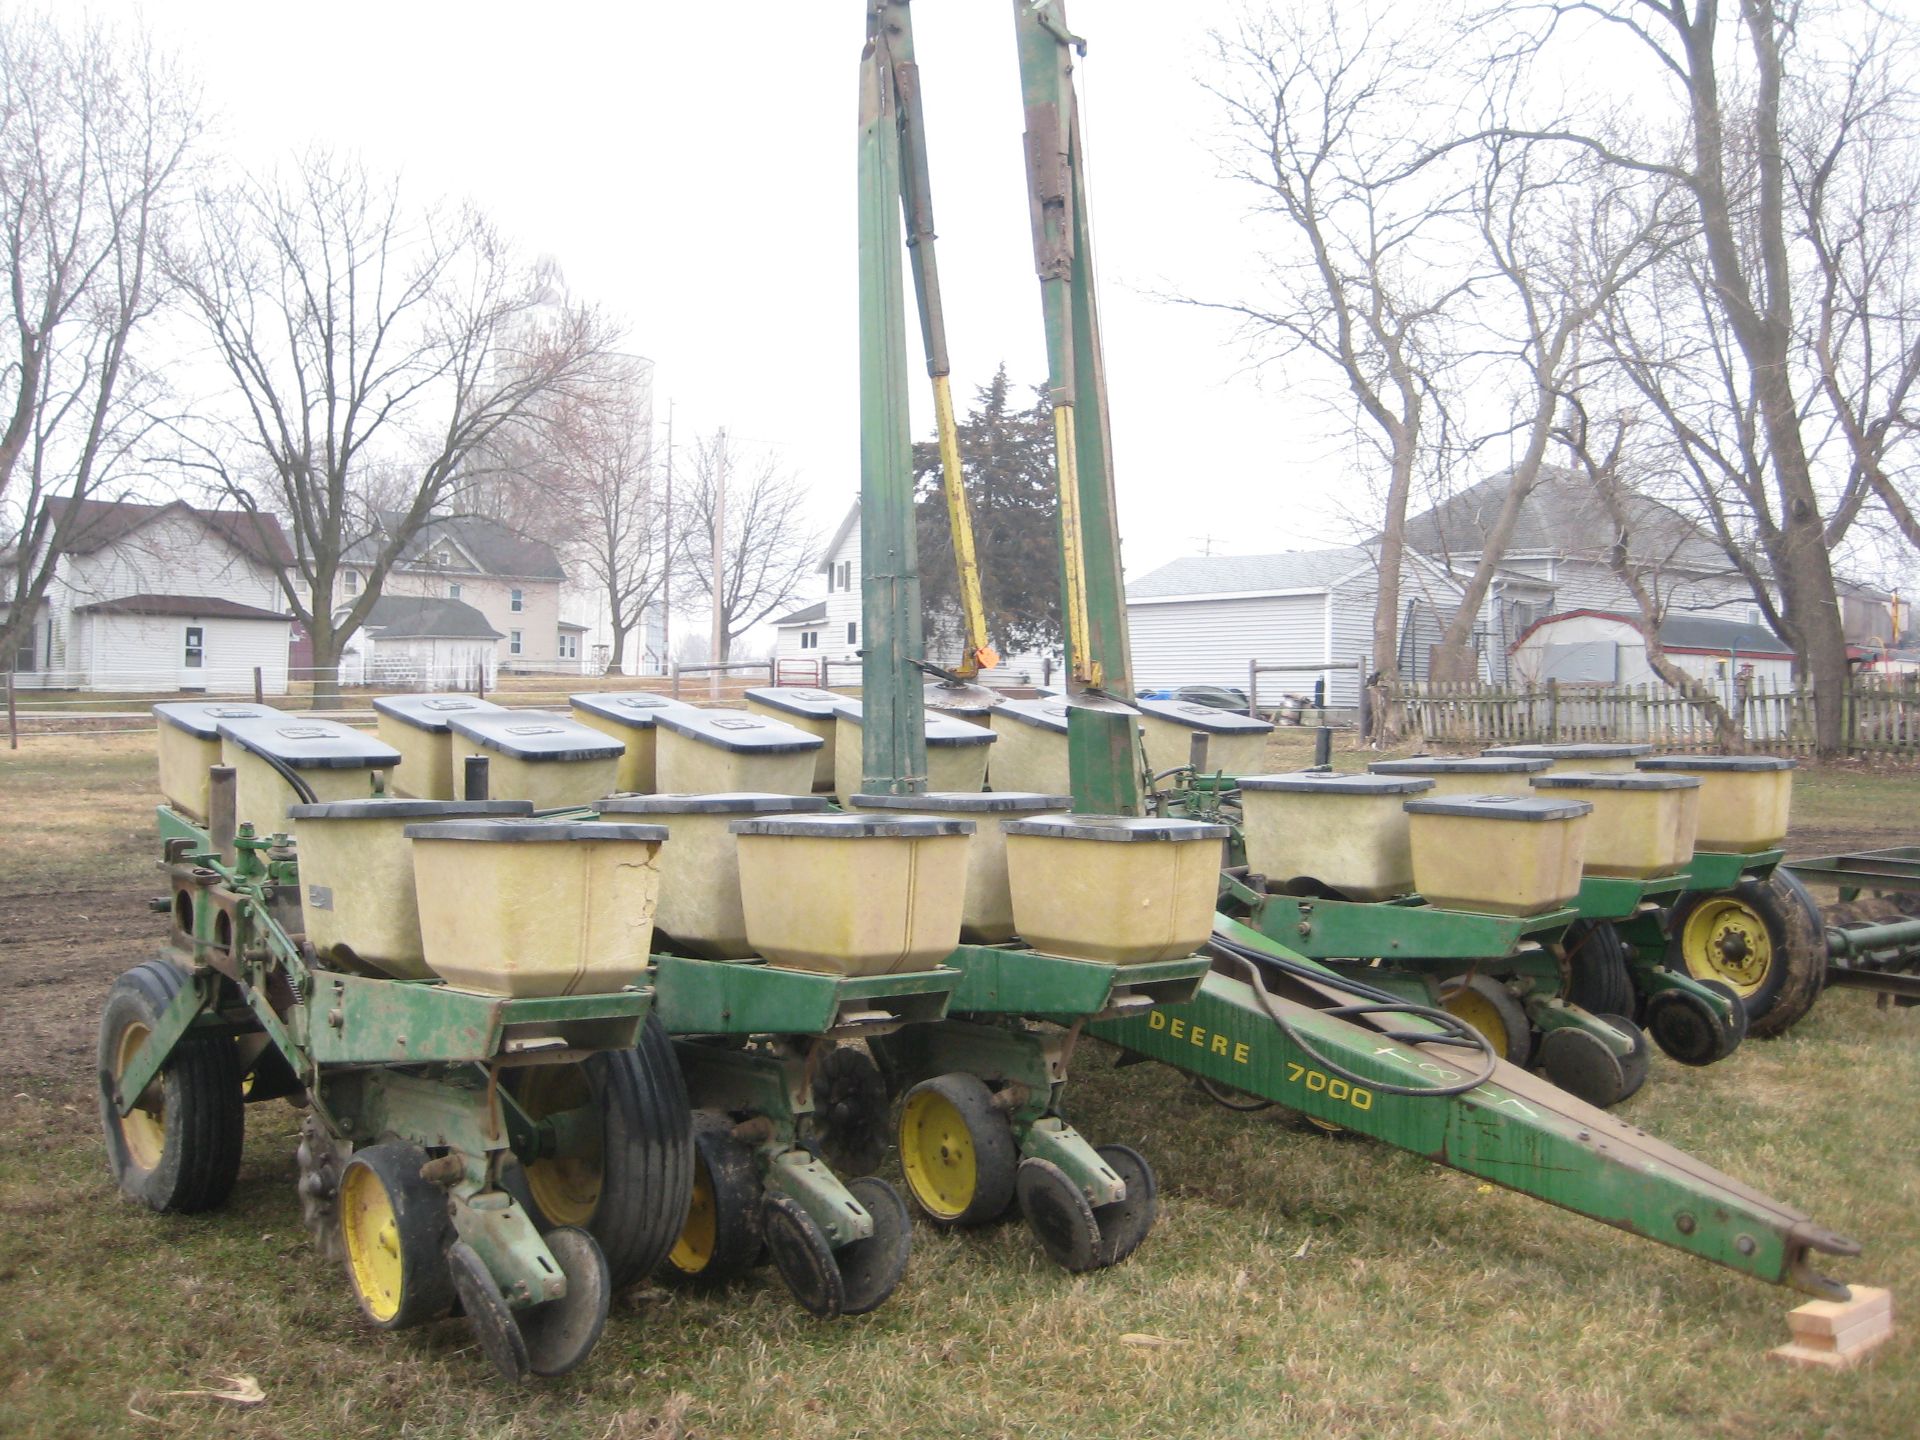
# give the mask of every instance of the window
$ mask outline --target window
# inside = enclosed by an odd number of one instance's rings
[[[575,634],[563,631],[558,634],[558,648],[559,658],[566,660],[574,660],[578,658],[578,638]]]
[[[456,600],[462,598],[463,588],[459,582],[450,582],[447,589],[448,598]]]
[[[18,640],[11,668],[17,672],[32,672],[38,670],[38,643],[40,632],[40,626],[37,622],[26,627]]]
[[[434,554],[434,563],[442,567],[449,566],[452,562],[452,556],[449,550],[443,547]]]
[[[848,621],[847,626],[847,644],[852,645],[857,644],[857,622]]]
[[[519,655],[523,653],[523,632],[518,629],[512,629],[509,634],[509,650],[512,655]]]
[[[349,569],[343,573],[343,585],[345,593],[350,596],[357,594],[360,588],[360,578],[357,571]]]
[[[1748,606],[1747,613],[1747,624],[1757,626],[1763,624],[1762,611],[1758,605]]]
[[[842,561],[839,566],[840,578],[838,582],[842,591],[851,589],[850,573],[851,569],[851,561]]]
[[[800,649],[818,649],[819,631],[803,631],[800,635]]]
[[[835,572],[837,567],[829,565],[827,573],[828,577],[827,584],[827,590],[830,595],[835,590]]]
[[[512,612],[518,613],[524,610],[524,591],[516,588],[510,591],[510,608]]]
[[[185,630],[184,653],[184,668],[202,668],[204,663],[204,635],[203,626],[187,626]]]

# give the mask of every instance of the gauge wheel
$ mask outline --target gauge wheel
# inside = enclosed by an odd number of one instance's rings
[[[1533,1029],[1523,1008],[1503,984],[1489,976],[1477,974],[1467,977],[1456,977],[1442,984],[1440,995],[1441,1008],[1468,1024],[1485,1039],[1499,1058],[1524,1068],[1531,1061],[1534,1045]]]
[[[1030,1156],[1020,1162],[1015,1186],[1022,1214],[1047,1255],[1069,1272],[1080,1273],[1100,1267],[1102,1233],[1099,1222],[1084,1193],[1059,1166],[1043,1158]]]
[[[904,1098],[899,1125],[899,1143],[903,1173],[911,1200],[932,1223],[946,1228],[989,1222],[1004,1213],[1014,1197],[1019,1153],[1009,1124],[984,1083],[974,1075],[957,1072],[938,1076],[915,1085]]]
[[[1645,1033],[1631,1018],[1618,1014],[1600,1013],[1594,1017],[1628,1036],[1633,1042],[1634,1048],[1627,1057],[1616,1057],[1623,1075],[1624,1087],[1619,1099],[1623,1101],[1636,1093],[1644,1086],[1650,1072],[1651,1052]]]
[[[338,1201],[338,1221],[350,1285],[365,1316],[381,1329],[398,1330],[439,1318],[447,1312],[455,1295],[444,1252],[450,1233],[446,1193],[419,1176],[428,1154],[417,1145],[391,1140],[356,1151],[342,1170]]]
[[[871,1312],[892,1295],[905,1273],[911,1250],[911,1218],[906,1203],[892,1186],[880,1178],[869,1176],[851,1181],[847,1190],[866,1211],[874,1224],[872,1235],[845,1245],[834,1252],[834,1260],[840,1271],[844,1298],[842,1314],[857,1315]]]
[[[496,1280],[476,1251],[465,1242],[456,1240],[447,1247],[445,1265],[465,1318],[483,1353],[502,1377],[512,1384],[522,1383],[531,1372],[531,1360],[524,1335]]]
[[[723,1114],[703,1110],[694,1116],[695,1175],[686,1220],[660,1271],[661,1278],[698,1285],[718,1285],[742,1275],[761,1261],[764,1250],[761,1222],[762,1186],[752,1148],[733,1138],[731,1120]]]
[[[600,1340],[609,1311],[611,1292],[610,1274],[598,1245],[586,1231],[566,1225],[547,1232],[544,1239],[567,1282],[566,1295],[525,1309],[516,1317],[532,1374],[549,1377],[567,1374],[584,1361]]]
[[[1272,1107],[1276,1102],[1254,1094],[1228,1086],[1221,1082],[1202,1076],[1196,1078],[1200,1088],[1212,1101],[1226,1109],[1246,1113],[1255,1113]]]
[[[118,1077],[133,1060],[189,977],[170,961],[156,958],[120,975],[110,990],[101,1015],[98,1050],[101,1113],[110,1168],[122,1192],[158,1212],[195,1213],[217,1208],[228,1198],[238,1173],[245,1134],[241,1066],[231,1036],[192,1033],[183,1036],[136,1106],[122,1117],[115,1100]]]
[[[1097,1155],[1120,1177],[1126,1188],[1126,1196],[1121,1200],[1093,1208],[1093,1214],[1100,1233],[1097,1257],[1098,1268],[1104,1268],[1121,1263],[1137,1250],[1158,1219],[1157,1183],[1153,1170],[1144,1157],[1126,1145],[1110,1144],[1097,1147]]]
[[[1542,1038],[1539,1055],[1541,1068],[1547,1079],[1570,1094],[1600,1109],[1606,1109],[1624,1099],[1627,1093],[1625,1066],[1598,1037],[1574,1026],[1562,1026],[1548,1031]]]
[[[658,1269],[683,1231],[693,1184],[691,1113],[683,1080],[670,1042],[657,1017],[649,1014],[634,1049],[596,1053],[582,1061],[521,1067],[509,1071],[506,1082],[517,1104],[533,1122],[550,1121],[561,1148],[522,1160],[531,1212],[543,1230],[569,1224],[586,1230],[601,1246],[616,1290]]]

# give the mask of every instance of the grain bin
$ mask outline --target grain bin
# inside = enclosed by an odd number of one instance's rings
[[[298,853],[300,888],[306,938],[323,960],[350,968],[365,964],[401,980],[429,979],[418,914],[411,841],[405,837],[406,826],[435,820],[527,816],[533,807],[523,801],[458,801],[379,797],[370,799],[291,806],[289,814],[300,826]]]
[[[1404,808],[1407,799],[1434,790],[1429,777],[1316,772],[1238,777],[1248,868],[1278,883],[1308,877],[1354,900],[1380,901],[1413,890],[1413,874],[1409,820]]]
[[[286,819],[291,804],[371,798],[390,789],[391,773],[403,760],[399,752],[374,737],[334,721],[273,714],[265,716],[221,719],[222,761],[236,770],[236,821],[253,824],[258,833],[293,832],[296,827]],[[297,792],[289,773],[313,793],[310,798]]]
[[[625,750],[617,765],[614,789],[624,794],[650,793],[656,789],[656,718],[666,708],[694,708],[670,697],[643,692],[629,691],[576,694],[569,697],[573,720],[619,741]]]
[[[1433,798],[1503,794],[1523,799],[1531,793],[1530,778],[1547,771],[1554,762],[1542,757],[1463,757],[1423,756],[1374,762],[1367,767],[1370,773],[1399,777],[1428,778],[1434,782]]]
[[[658,852],[668,833],[661,825],[466,819],[408,825],[404,833],[412,842],[420,921],[426,965],[450,985],[483,993],[519,996],[608,993],[638,982],[647,971],[659,884]]]
[[[1012,900],[1018,934],[1031,946],[1047,953],[1117,964],[1144,963],[1193,955],[1211,934],[1227,827],[1190,820],[1099,815],[1072,815],[1015,820],[1004,823]]]
[[[472,694],[408,694],[375,697],[372,704],[377,716],[378,736],[401,753],[404,762],[395,777],[395,794],[411,798],[448,800],[460,797],[462,778],[455,761],[456,741],[450,720],[457,714],[500,711],[502,707]]]
[[[855,811],[888,814],[912,813],[972,822],[976,827],[968,852],[966,895],[963,906],[961,939],[978,944],[1001,944],[1016,936],[1003,823],[1008,820],[1069,811],[1072,803],[1068,795],[995,791],[930,793],[914,795],[853,795],[849,803]]]
[[[1698,777],[1676,774],[1551,772],[1533,779],[1535,790],[1556,798],[1584,800],[1594,807],[1586,826],[1584,869],[1589,874],[1634,878],[1672,875],[1686,866],[1694,852],[1701,793]]]
[[[1692,775],[1701,781],[1700,807],[1696,845],[1700,850],[1731,853],[1755,853],[1776,848],[1785,840],[1790,818],[1793,759],[1765,756],[1684,755],[1649,757],[1638,762],[1638,768],[1649,773]]]
[[[666,824],[673,839],[660,853],[661,891],[655,919],[658,930],[691,953],[705,958],[725,960],[751,957],[742,902],[737,838],[730,829],[731,822],[742,817],[825,812],[830,802],[823,796],[763,793],[667,794],[616,797],[600,802],[600,815],[617,821]]]
[[[1141,715],[1141,728],[1149,765],[1156,774],[1186,766],[1190,762],[1193,735],[1204,734],[1207,738],[1206,773],[1223,772],[1234,777],[1263,770],[1266,743],[1274,728],[1269,722],[1212,706],[1176,699],[1140,699],[1135,702]]]
[[[738,841],[744,911],[750,944],[774,966],[852,976],[920,971],[936,967],[958,944],[967,875],[967,850],[974,827],[968,822],[923,816],[821,815],[740,819],[731,824]]]
[[[528,800],[539,810],[582,806],[613,792],[623,745],[598,731],[552,711],[504,710],[457,714],[450,719],[455,733],[484,753],[489,762],[489,795],[494,798]]]
[[[1419,798],[1408,802],[1415,884],[1423,899],[1435,907],[1488,913],[1530,915],[1555,909],[1573,899],[1580,890],[1586,821],[1593,806],[1581,801],[1497,794],[1480,796]]]
[[[1551,762],[1547,774],[1567,772],[1631,774],[1636,760],[1651,753],[1652,745],[1644,743],[1541,743],[1490,747],[1482,751],[1484,756],[1499,758],[1545,758]]]
[[[162,702],[151,707],[157,721],[157,755],[160,791],[172,807],[198,822],[209,819],[209,770],[223,759],[218,725],[224,720],[292,719],[268,706],[222,702]]]
[[[985,788],[989,749],[996,741],[996,733],[988,728],[937,713],[924,713],[924,725],[929,791],[960,793],[977,792]],[[863,711],[858,702],[847,701],[838,712],[836,722],[834,793],[843,800],[863,790]]]
[[[818,753],[825,743],[818,737],[777,719],[740,710],[688,708],[676,711],[662,711],[656,723],[656,782],[660,792],[688,794],[758,792],[804,795],[812,793]]]
[[[823,742],[821,750],[815,752],[814,791],[830,794],[834,785],[836,725],[835,717],[840,707],[848,703],[848,697],[821,688],[769,686],[748,689],[744,693],[746,710],[750,713],[773,718],[816,737]]]

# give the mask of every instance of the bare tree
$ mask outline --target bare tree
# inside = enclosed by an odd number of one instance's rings
[[[7,287],[0,373],[0,628],[0,665],[10,669],[23,642],[32,636],[60,555],[82,539],[86,501],[126,477],[143,426],[140,403],[151,386],[134,353],[134,341],[165,295],[154,263],[162,230],[183,188],[200,127],[195,89],[139,35],[126,43],[98,23],[63,26],[47,14],[13,10],[0,15],[0,253],[4,253]]]
[[[781,471],[772,457],[743,458],[723,427],[695,443],[688,497],[675,526],[683,582],[689,595],[719,606],[722,663],[729,658],[733,641],[793,601],[818,560],[820,535],[805,523],[806,493],[796,477]],[[716,603],[713,558],[717,515],[725,520],[720,547],[722,574]]]
[[[181,426],[184,465],[206,474],[240,505],[281,519],[296,559],[283,581],[289,603],[313,639],[316,706],[338,705],[338,663],[345,643],[364,623],[391,569],[429,519],[452,508],[496,460],[498,444],[572,395],[587,395],[602,376],[613,333],[597,311],[562,301],[539,269],[520,262],[486,218],[469,206],[407,207],[395,180],[371,178],[357,160],[315,150],[284,173],[205,197],[197,243],[174,254],[171,267],[202,321],[230,384],[224,399]],[[365,566],[367,581],[356,597],[337,597],[336,580],[348,557]]]
[[[1430,37],[1407,7],[1328,4],[1309,15],[1288,7],[1247,18],[1234,33],[1214,36],[1221,78],[1208,87],[1225,106],[1234,144],[1228,160],[1230,175],[1258,191],[1255,213],[1279,221],[1275,250],[1267,258],[1269,294],[1237,301],[1187,299],[1240,317],[1255,349],[1273,359],[1307,358],[1335,382],[1362,419],[1360,434],[1388,475],[1379,515],[1379,587],[1373,623],[1374,664],[1389,681],[1396,671],[1405,520],[1417,475],[1437,462],[1448,417],[1442,393],[1453,352],[1448,343],[1447,311],[1472,287],[1473,274],[1452,263],[1469,237],[1462,224],[1470,181],[1435,166],[1410,174],[1424,118],[1434,113],[1416,80],[1431,69]]]
[[[550,440],[547,462],[553,483],[552,509],[565,518],[564,552],[594,584],[610,618],[613,640],[607,674],[625,674],[627,639],[648,608],[664,591],[669,579],[665,498],[656,492],[651,427],[651,365],[628,356],[618,363],[617,373],[588,396],[570,399],[550,414],[545,428]]]
[[[1495,136],[1487,140],[1476,186],[1475,223],[1504,304],[1482,306],[1489,347],[1481,371],[1490,387],[1512,388],[1520,448],[1492,522],[1477,539],[1479,554],[1439,645],[1461,678],[1483,602],[1508,550],[1525,503],[1540,482],[1561,406],[1582,383],[1578,344],[1587,329],[1625,289],[1665,254],[1684,234],[1672,212],[1672,185],[1609,174],[1609,167],[1586,156],[1568,160],[1538,144]]]
[[[1800,31],[1811,12],[1791,0],[1542,0],[1499,7],[1492,19],[1528,26],[1507,56],[1520,65],[1546,45],[1591,43],[1595,31],[1642,54],[1676,98],[1676,139],[1614,113],[1586,123],[1559,115],[1528,128],[1501,127],[1502,134],[1558,141],[1633,173],[1665,177],[1684,189],[1698,227],[1697,254],[1686,261],[1706,333],[1692,354],[1716,383],[1711,401],[1727,423],[1722,437],[1693,421],[1686,379],[1664,347],[1643,336],[1629,351],[1636,377],[1704,477],[1720,481],[1744,514],[1782,596],[1777,618],[1814,690],[1816,747],[1829,755],[1840,746],[1847,675],[1845,644],[1830,557],[1835,510],[1822,490],[1806,432],[1807,403],[1820,390],[1798,363],[1806,300],[1805,276],[1796,262],[1802,222],[1794,207],[1793,130],[1804,97],[1836,82]],[[1725,501],[1709,493],[1703,499],[1719,525]],[[1741,524],[1724,526],[1737,551]],[[1722,36],[1723,15],[1731,17],[1731,36]]]

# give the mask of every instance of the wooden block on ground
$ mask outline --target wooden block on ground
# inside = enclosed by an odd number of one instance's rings
[[[1799,1344],[1789,1344],[1776,1347],[1768,1351],[1769,1356],[1797,1365],[1842,1370],[1849,1369],[1869,1357],[1872,1351],[1891,1337],[1893,1331],[1889,1329],[1853,1349],[1844,1352],[1814,1348]]]
[[[1793,1310],[1788,1317],[1793,1342],[1771,1350],[1769,1354],[1790,1363],[1836,1369],[1847,1369],[1893,1335],[1893,1317],[1890,1291],[1876,1287],[1854,1286],[1849,1301],[1812,1301]]]

